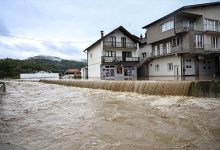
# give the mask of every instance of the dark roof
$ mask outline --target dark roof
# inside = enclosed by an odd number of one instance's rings
[[[120,30],[122,32],[132,40],[136,42],[140,42],[139,41],[136,36],[133,35],[122,26],[119,26],[119,27],[115,29],[101,38],[85,49],[84,52],[90,49],[96,45],[100,42],[106,37],[110,35],[114,32],[118,30]]]
[[[155,23],[156,23],[162,20],[163,19],[168,17],[176,13],[187,9],[201,7],[209,6],[214,5],[219,5],[220,3],[220,1],[216,1],[218,2],[214,2],[208,3],[198,4],[192,5],[184,6],[176,10],[161,18],[141,28],[143,28],[144,29],[154,24]]]

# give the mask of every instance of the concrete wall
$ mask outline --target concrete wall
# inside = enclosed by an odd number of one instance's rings
[[[156,95],[169,95],[178,96],[176,95],[183,96],[206,97],[211,97],[215,98],[220,97],[220,81],[156,81],[152,82],[148,81],[118,81],[120,82],[114,81],[92,81],[68,80],[41,80],[41,82],[46,83],[58,84],[71,86],[89,88],[98,89],[102,89],[115,91],[128,92],[134,92],[143,94]]]
[[[174,76],[175,72],[175,68],[174,67],[177,66],[178,66],[178,75],[181,75],[181,58],[182,57],[178,56],[173,55],[173,56],[162,57],[153,59],[150,63],[149,61],[149,76]],[[173,63],[173,69],[174,70],[170,71],[168,69],[168,63]],[[155,65],[159,65],[159,71],[156,71],[155,69]]]
[[[211,19],[220,20],[220,5],[214,5],[216,6],[211,5],[213,6],[200,7],[192,9],[185,10],[185,12],[197,14],[203,15],[203,18],[207,18]]]
[[[151,57],[152,51],[152,45],[150,44],[145,44],[143,47],[139,48],[138,58],[139,56],[141,61],[143,59],[142,54],[142,53],[146,52],[146,57]]]
[[[166,31],[165,32],[161,32],[161,24],[162,24],[173,19],[174,21],[174,16],[171,16],[171,17],[164,19],[158,22],[147,28],[147,43],[149,43],[149,44],[157,41],[171,37],[175,35],[174,30],[174,28]]]
[[[95,46],[91,49],[89,50],[87,56],[88,54],[87,60],[88,58],[87,62],[88,60],[88,76],[89,80],[91,78],[99,78],[100,80],[100,73],[101,57],[103,52],[102,43],[99,44]]]
[[[215,97],[217,98],[218,97],[219,99],[220,95],[220,81],[193,81],[190,86],[189,92],[188,94],[189,96],[202,97],[211,97],[215,98]]]

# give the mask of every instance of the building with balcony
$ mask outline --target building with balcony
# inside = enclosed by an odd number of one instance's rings
[[[104,37],[104,33],[105,32],[101,31],[101,38],[83,51],[87,53],[88,69],[88,78],[91,79],[117,80],[133,80],[137,79],[137,65],[139,62],[138,52],[139,50],[139,42],[137,38],[126,30],[124,27],[120,26],[114,30],[106,35]]]
[[[140,47],[139,53],[140,59],[140,63],[138,64],[140,76],[186,76],[215,75],[220,73],[220,2],[213,2],[211,3],[207,3],[195,5],[185,6],[143,27],[143,29],[146,29],[146,36],[142,39],[147,42],[141,42]]]

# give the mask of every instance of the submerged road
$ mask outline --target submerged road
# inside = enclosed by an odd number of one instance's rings
[[[25,82],[12,81],[6,82],[7,94],[0,98],[0,149],[3,150],[94,150],[123,150],[178,149],[220,149],[220,99],[214,98],[200,98],[176,96],[153,96],[124,92],[115,92],[103,90],[72,87],[34,82]]]

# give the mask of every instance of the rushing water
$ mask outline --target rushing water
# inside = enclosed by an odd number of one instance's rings
[[[6,83],[7,90],[7,94],[0,99],[0,150],[22,150],[26,149],[31,150],[88,150],[105,149],[110,150],[163,149],[218,149],[220,146],[220,99],[210,98],[200,98],[173,96],[152,96],[126,92],[115,92],[104,90],[72,87],[34,82],[21,82],[11,81]]]

